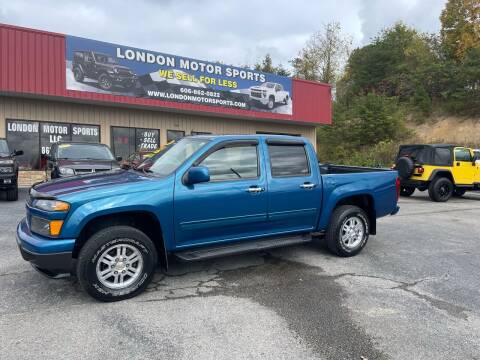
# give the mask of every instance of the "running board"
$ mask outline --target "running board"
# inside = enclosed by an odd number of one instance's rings
[[[311,242],[312,238],[310,234],[305,235],[300,235],[280,237],[257,240],[252,240],[239,242],[226,245],[206,247],[181,251],[174,254],[179,260],[187,262],[190,261],[196,261],[203,260],[237,254],[241,254],[250,252],[261,251],[275,248],[301,244]]]

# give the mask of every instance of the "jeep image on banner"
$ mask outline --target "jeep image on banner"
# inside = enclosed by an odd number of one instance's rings
[[[202,105],[215,106],[292,115],[292,78],[213,62],[204,61],[93,40],[66,35],[66,88],[72,90],[131,96]]]

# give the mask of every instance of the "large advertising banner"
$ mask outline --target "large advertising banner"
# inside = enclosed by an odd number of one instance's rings
[[[198,60],[77,37],[66,36],[66,88],[72,90],[123,95],[197,104],[285,114],[292,114],[292,83],[291,78],[218,63]]]

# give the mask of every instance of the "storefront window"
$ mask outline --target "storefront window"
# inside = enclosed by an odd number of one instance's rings
[[[210,135],[213,133],[209,132],[205,132],[195,131],[191,131],[191,134],[192,136],[197,135]]]
[[[140,151],[144,152],[147,151],[152,151],[160,147],[159,134],[159,130],[157,129],[129,128],[125,127],[112,127],[112,145],[115,156],[120,156],[124,159],[128,158],[132,153]]]
[[[136,151],[151,151],[155,150],[160,147],[159,140],[159,130],[151,129],[142,129],[136,128]]]
[[[7,120],[6,125],[6,130],[7,140],[10,150],[23,150],[24,154],[16,158],[19,163],[20,169],[39,169],[40,165],[39,131],[39,122],[15,120]]]
[[[100,127],[97,125],[86,125],[52,122],[42,122],[23,120],[13,120],[7,119],[6,123],[7,127],[7,140],[11,149],[24,150],[24,155],[17,157],[21,169],[30,169],[35,170],[44,169],[46,162],[46,157],[50,152],[51,144],[61,141],[84,141],[98,143],[100,142]]]
[[[167,143],[178,140],[184,137],[185,135],[185,131],[175,130],[167,130]]]

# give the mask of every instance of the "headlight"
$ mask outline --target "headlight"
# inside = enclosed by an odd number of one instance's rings
[[[68,203],[61,201],[57,200],[37,199],[33,201],[33,207],[43,210],[48,211],[68,211],[70,206]]]
[[[69,176],[75,175],[75,173],[73,169],[66,167],[59,167],[59,170],[60,174],[64,175]]]
[[[113,74],[117,71],[112,70],[108,70],[106,71],[110,74]]]
[[[13,165],[13,163],[14,163],[12,159],[3,159],[5,160],[0,160],[0,165]]]
[[[60,233],[63,224],[63,220],[49,220],[34,216],[32,216],[30,221],[30,225],[31,231],[44,236],[58,236]]]

